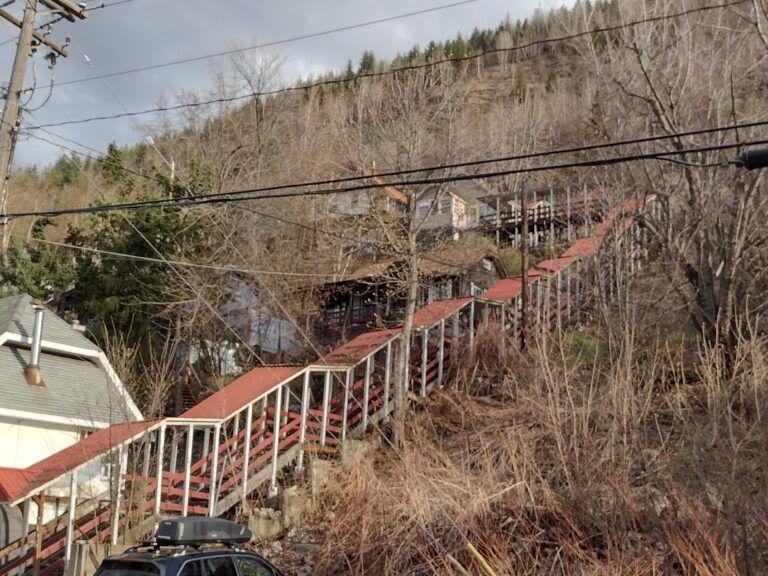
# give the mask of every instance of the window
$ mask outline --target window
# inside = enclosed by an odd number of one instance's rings
[[[364,306],[362,297],[359,295],[353,295],[351,301],[351,322],[356,323],[362,321],[363,317]]]
[[[159,568],[155,565],[149,562],[110,560],[105,560],[99,568],[96,574],[100,576],[159,576],[160,572]]]
[[[439,214],[446,214],[450,213],[451,209],[451,199],[449,196],[440,199],[439,206]]]
[[[434,302],[434,301],[438,299],[438,286],[434,285],[435,284],[430,284],[428,287],[428,292],[427,299],[428,303]]]
[[[269,567],[260,562],[256,558],[238,557],[238,563],[240,570],[241,576],[274,576],[274,571]]]
[[[325,316],[326,320],[330,323],[337,324],[341,324],[344,320],[346,313],[347,308],[345,303],[341,302],[337,302],[327,307],[325,311]]]
[[[420,218],[426,217],[429,212],[431,201],[423,201],[418,203],[417,209],[417,213]]]
[[[102,480],[110,480],[112,473],[112,465],[108,457],[104,457],[101,461],[100,466],[100,472]]]
[[[493,267],[491,260],[487,259],[483,259],[482,264],[483,268],[488,271],[491,271]]]
[[[178,576],[201,576],[201,567],[199,561],[191,561],[186,563]]]
[[[237,574],[231,557],[215,557],[213,558],[206,558],[201,561],[204,567],[204,574],[201,576],[237,576]]]

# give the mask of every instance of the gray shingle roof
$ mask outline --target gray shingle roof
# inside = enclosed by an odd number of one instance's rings
[[[0,299],[0,334],[8,332],[26,337],[32,336],[34,318],[34,312],[31,304],[33,299],[27,294],[20,294]],[[61,344],[98,351],[99,347],[73,328],[46,307],[43,322],[43,339]]]
[[[23,372],[29,360],[29,348],[7,341],[0,349],[0,407],[11,410],[17,410],[70,419],[84,420],[88,422],[115,423],[134,419],[126,408],[119,390],[96,359],[72,356],[43,348],[40,360],[40,367],[44,386],[34,386],[27,383]],[[25,293],[0,299],[0,335],[7,332],[29,338],[33,333],[34,316],[31,297]],[[73,328],[68,323],[46,308],[44,313],[43,330],[43,341],[99,352],[99,347]]]
[[[5,345],[0,347],[0,404],[3,408],[90,422],[114,423],[132,420],[117,389],[100,366],[91,360],[57,355],[43,352],[40,359],[40,367],[44,386],[35,386],[28,384],[24,376],[24,369],[29,359],[29,349]]]

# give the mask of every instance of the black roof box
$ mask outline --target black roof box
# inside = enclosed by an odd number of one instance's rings
[[[225,519],[201,517],[185,517],[160,521],[155,532],[155,540],[157,544],[166,546],[211,544],[215,543],[232,544],[247,543],[251,538],[251,531],[246,527]]]

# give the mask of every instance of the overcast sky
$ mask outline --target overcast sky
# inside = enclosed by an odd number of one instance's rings
[[[454,0],[134,0],[91,12],[86,21],[56,23],[51,39],[61,42],[67,36],[71,36],[70,57],[60,59],[55,69],[55,81],[61,82],[218,52],[234,47],[266,43],[449,4]],[[357,63],[363,50],[370,49],[380,58],[389,59],[415,45],[454,37],[458,31],[467,36],[476,27],[494,27],[507,16],[513,19],[529,17],[537,7],[548,8],[555,3],[536,0],[477,0],[472,3],[315,38],[282,44],[269,50],[282,54],[285,59],[282,76],[284,82],[343,68],[349,59]],[[155,107],[162,99],[171,104],[182,91],[209,91],[212,87],[212,62],[226,63],[220,58],[105,79],[54,87],[49,101],[41,109],[23,119],[27,126],[142,109]],[[130,144],[146,137],[130,118],[50,129],[57,134],[102,152],[110,142]],[[33,138],[18,143],[15,159],[17,165],[48,165],[62,153],[61,149]],[[0,68],[0,77],[6,83],[11,73],[17,30],[0,19]],[[49,93],[50,71],[43,57],[49,50],[40,50],[34,60],[38,88],[28,108],[41,105]],[[22,0],[7,8],[20,17]],[[32,66],[28,67],[26,86],[33,84]],[[41,136],[56,141],[50,134],[35,132]],[[97,6],[101,0],[89,0],[89,6]],[[77,149],[70,141],[57,141]],[[48,19],[40,15],[38,24]]]

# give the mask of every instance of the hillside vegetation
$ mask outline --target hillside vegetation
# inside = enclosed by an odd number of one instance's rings
[[[615,291],[605,292],[599,266],[574,323],[536,332],[526,353],[501,345],[492,325],[453,371],[449,385],[430,400],[414,401],[397,435],[401,447],[384,449],[377,459],[339,468],[324,496],[324,539],[315,560],[320,574],[453,574],[449,553],[476,575],[483,569],[466,551],[466,542],[474,544],[497,574],[764,574],[768,556],[768,501],[763,485],[768,474],[768,372],[765,312],[768,305],[768,192],[763,171],[748,172],[726,164],[742,150],[721,145],[765,140],[765,125],[683,136],[691,130],[768,120],[768,4],[763,0],[726,3],[628,0],[586,3],[418,49],[385,64],[367,51],[359,64],[319,80],[331,83],[234,103],[188,109],[148,124],[163,155],[177,161],[177,177],[171,182],[161,159],[145,144],[110,151],[94,161],[65,156],[47,170],[18,169],[11,184],[10,211],[195,195],[507,156],[657,135],[666,139],[463,168],[464,172],[563,164],[614,156],[697,149],[666,161],[648,160],[593,167],[569,167],[481,180],[490,193],[518,191],[523,185],[590,187],[607,207],[622,198],[655,196],[659,214],[640,218],[647,258],[639,274],[618,267]],[[193,374],[207,391],[222,385],[220,343],[237,343],[239,336],[219,316],[237,281],[247,283],[271,311],[307,330],[318,273],[336,272],[360,251],[406,254],[415,262],[427,247],[414,244],[412,229],[381,221],[313,221],[327,198],[297,197],[13,222],[9,254],[0,272],[5,288],[28,291],[79,317],[107,349],[149,416],[161,413],[176,374],[179,343],[196,342],[206,363]],[[215,76],[216,89],[195,99],[271,90],[279,84],[279,55],[241,56]],[[148,262],[58,246],[50,241],[161,260]],[[240,359],[243,369],[269,357],[251,350]],[[411,207],[424,186],[401,186]],[[427,176],[453,175],[457,169],[434,169]],[[202,264],[210,268],[169,265],[162,260]],[[307,340],[307,358],[321,351]]]

